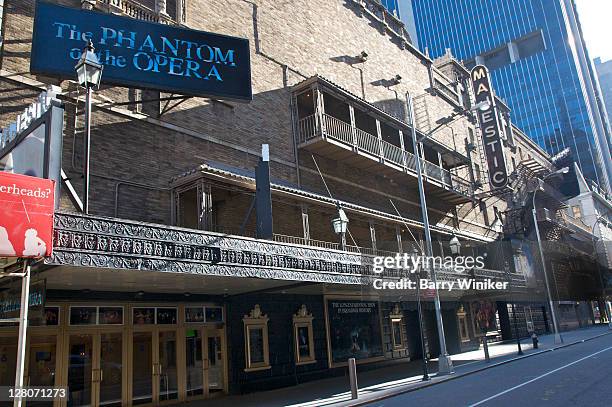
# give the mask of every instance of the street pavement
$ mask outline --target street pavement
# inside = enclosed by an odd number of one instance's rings
[[[609,382],[612,375],[612,335],[605,335],[592,340],[519,360],[414,391],[368,404],[371,407],[418,406],[510,406],[514,407],[547,406],[612,406],[612,387]]]
[[[598,344],[608,344],[600,348],[612,347],[612,331],[606,326],[593,326],[563,333],[565,344],[578,343],[561,349],[553,350],[556,346],[551,335],[540,336],[540,349],[532,349],[531,340],[522,340],[524,359],[517,360],[515,342],[490,344],[491,362],[485,362],[483,349],[452,355],[456,373],[449,376],[436,376],[437,364],[435,358],[429,364],[432,379],[427,382],[421,381],[421,364],[419,360],[407,362],[403,361],[375,369],[367,369],[367,365],[358,366],[359,400],[351,400],[348,377],[333,377],[307,382],[284,388],[241,395],[232,395],[216,399],[190,401],[183,405],[194,407],[343,407],[359,405],[377,406],[467,406],[506,390],[599,350]],[[612,349],[592,356],[603,362],[583,360],[495,398],[480,405],[506,405],[507,400],[512,400],[513,407],[578,405],[597,406],[612,406],[612,396],[609,392],[596,396],[599,387],[604,387],[598,377],[612,377]],[[574,382],[566,384],[579,393],[589,394],[592,399],[591,404],[562,404],[571,399],[571,395],[561,394],[558,387],[554,387],[537,402],[530,398],[537,396],[530,393],[524,401],[520,395],[553,379],[555,386],[566,371],[587,388],[582,390]],[[581,378],[588,370],[581,370],[584,365],[593,371],[593,378]],[[555,401],[546,403],[545,396]],[[557,397],[563,398],[564,402],[559,402]],[[574,353],[581,355],[573,358]],[[592,363],[600,366],[593,368]]]

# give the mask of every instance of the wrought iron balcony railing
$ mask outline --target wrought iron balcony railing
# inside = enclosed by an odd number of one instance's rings
[[[100,0],[100,3],[104,4],[103,8],[105,8],[110,12],[119,12],[127,16],[137,19],[146,21],[167,23],[168,24],[174,23],[173,19],[166,13],[160,13],[144,5],[140,2],[135,0]]]
[[[374,159],[395,166],[412,173],[416,173],[416,166],[414,154],[339,119],[328,114],[324,113],[318,116],[314,114],[300,119],[297,126],[299,145],[320,137],[325,137],[344,145],[349,149],[368,154]],[[426,178],[435,181],[444,187],[467,197],[471,196],[473,192],[471,184],[463,180],[449,171],[423,159],[423,172]]]
[[[381,275],[373,272],[373,256],[395,256],[396,252],[390,252],[350,246],[340,251],[335,243],[277,235],[273,241],[257,239],[241,236],[160,225],[121,219],[62,212],[55,214],[53,256],[45,260],[46,264],[94,268],[104,268],[239,277],[247,277],[359,285],[369,285],[374,278],[387,277],[391,278],[406,277],[405,273],[392,271]],[[508,274],[497,270],[476,269],[461,272],[451,269],[437,269],[436,273],[440,281],[465,277],[490,278],[496,281],[508,281]],[[524,275],[512,274],[513,286],[525,286]]]

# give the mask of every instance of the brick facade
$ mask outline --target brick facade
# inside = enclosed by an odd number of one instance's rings
[[[172,221],[170,179],[206,161],[214,161],[250,170],[256,165],[261,143],[271,144],[272,177],[297,184],[296,160],[301,168],[301,187],[321,193],[326,193],[309,153],[300,150],[297,159],[294,152],[291,110],[291,87],[310,75],[321,74],[357,95],[363,95],[358,67],[364,71],[363,93],[370,103],[403,108],[404,95],[408,91],[415,95],[425,94],[429,88],[428,61],[416,51],[399,46],[390,36],[361,14],[352,2],[306,1],[289,6],[270,1],[254,5],[239,1],[218,1],[204,7],[197,1],[188,1],[186,12],[186,25],[191,28],[247,37],[250,41],[252,58],[253,102],[245,104],[192,97],[161,117],[143,115],[123,106],[109,107],[114,102],[129,101],[128,88],[106,87],[96,96],[97,105],[93,111],[91,205],[93,213],[163,223]],[[390,213],[394,212],[388,201],[392,197],[405,217],[419,219],[418,194],[413,186],[404,186],[396,180],[365,173],[343,163],[319,157],[318,162],[330,188],[337,197]],[[29,78],[29,45],[32,29],[33,1],[16,1],[8,0],[2,67],[7,73],[2,79],[4,109],[0,118],[0,124],[5,124],[39,92],[36,88],[7,78],[11,73],[20,73]],[[64,80],[66,111],[63,166],[78,192],[80,188],[83,119],[82,91],[77,105],[75,86]],[[470,124],[466,119],[451,123],[456,140],[452,141],[450,128],[438,131],[431,137],[465,154],[464,137]],[[450,115],[456,107],[439,97],[427,95],[426,99],[431,121]],[[452,226],[453,208],[443,202],[430,201],[432,222]],[[467,204],[469,215],[460,223],[461,229],[479,234],[488,231],[480,213]],[[295,208],[289,217],[297,228],[280,227],[279,232],[301,236],[301,216]],[[346,59],[363,51],[369,54],[368,60],[360,67],[346,63]],[[318,229],[329,228],[327,220],[323,225],[310,224],[314,235],[329,239],[329,233],[318,233]],[[385,87],[380,84],[398,74],[403,78],[399,85]],[[40,77],[32,79],[47,83],[58,83],[54,79]],[[65,1],[61,4],[78,7],[78,1]],[[99,1],[99,9],[106,7]]]

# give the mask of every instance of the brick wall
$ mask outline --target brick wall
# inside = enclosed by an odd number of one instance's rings
[[[208,159],[243,168],[254,169],[261,143],[271,144],[272,177],[297,184],[295,162],[301,163],[302,187],[325,193],[321,180],[314,168],[308,153],[300,152],[297,161],[294,153],[290,106],[291,86],[314,74],[321,74],[357,95],[363,94],[359,70],[344,61],[364,50],[369,54],[368,61],[362,65],[365,97],[369,102],[381,104],[403,103],[405,93],[424,94],[429,87],[428,67],[424,59],[397,45],[391,36],[359,12],[350,1],[307,0],[289,2],[259,1],[256,6],[248,2],[233,0],[209,2],[194,0],[187,3],[187,27],[245,37],[250,39],[254,100],[247,104],[191,98],[160,118],[131,113],[129,108],[93,108],[91,150],[91,213],[165,223],[170,223],[170,179]],[[391,196],[403,215],[419,219],[418,195],[413,182],[405,182],[400,178],[385,178],[361,171],[344,164],[321,158],[318,161],[335,196],[394,214],[388,200]],[[34,0],[7,0],[6,33],[2,64],[3,70],[28,76]],[[63,167],[80,194],[83,117],[82,93],[79,105],[75,104],[74,86],[65,81],[61,86],[71,92],[66,99],[66,124],[64,144]],[[14,118],[16,112],[34,99],[39,90],[13,80],[2,79],[0,126]],[[463,152],[468,122],[460,119],[452,124],[456,140],[452,140],[451,129],[445,129],[435,133],[434,138]],[[452,114],[454,107],[441,98],[428,95],[426,99],[432,124],[438,119]],[[452,206],[438,200],[430,200],[432,223],[451,225]],[[482,234],[486,232],[481,214],[468,203],[460,213],[468,212],[469,221],[460,223],[462,229]],[[106,86],[99,94],[116,102],[128,101],[128,89]],[[398,74],[403,78],[400,84],[389,88],[379,84]],[[301,236],[300,214],[292,209],[288,216],[297,218],[299,229],[291,233]],[[311,230],[329,228],[328,218],[323,225],[311,225]],[[78,7],[78,0],[64,0],[61,4]],[[289,234],[293,230],[280,223],[278,229]],[[37,77],[43,83],[58,83],[54,79]]]

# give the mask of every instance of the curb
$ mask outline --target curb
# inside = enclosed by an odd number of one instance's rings
[[[422,382],[411,388],[396,391],[391,394],[386,394],[366,400],[357,400],[353,403],[350,401],[345,401],[334,405],[351,407],[362,406],[378,401],[430,387],[438,384],[465,377],[492,368],[507,364],[531,357],[540,355],[560,349],[565,348],[596,339],[608,335],[612,334],[612,331],[608,331],[603,333],[587,338],[535,352],[487,365],[464,373],[445,376],[442,376],[439,380],[433,379],[426,383]]]

